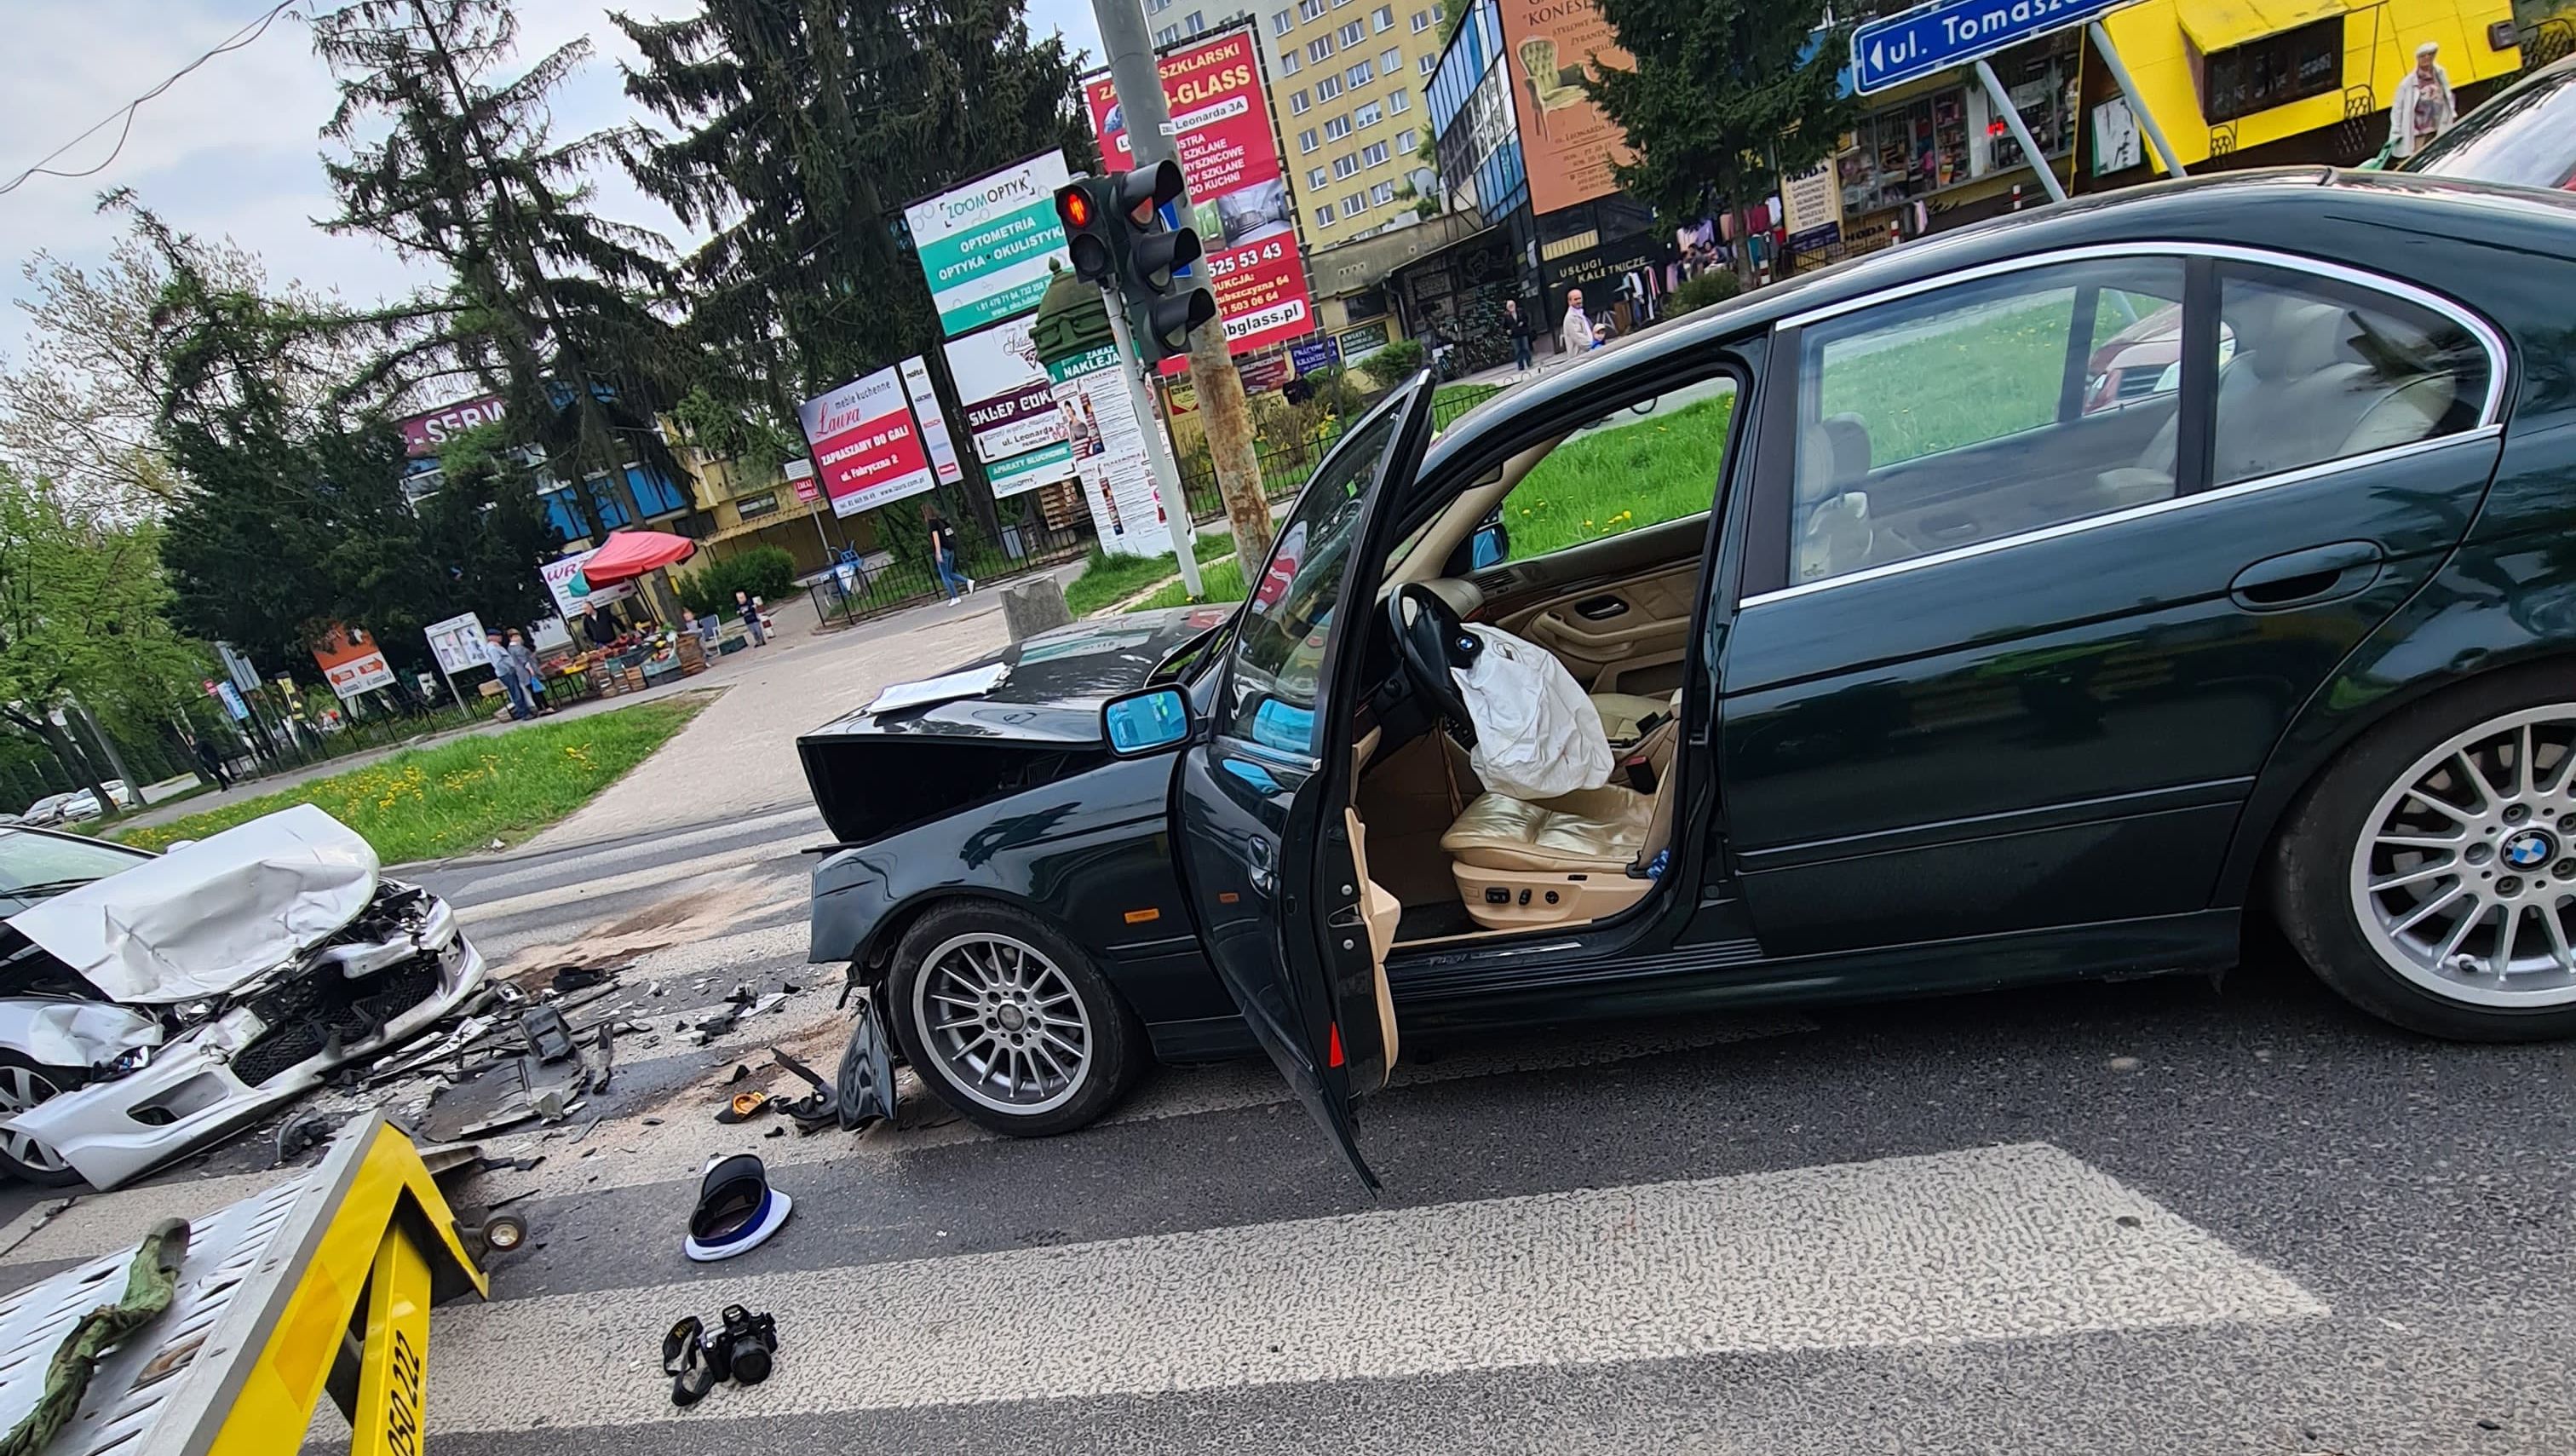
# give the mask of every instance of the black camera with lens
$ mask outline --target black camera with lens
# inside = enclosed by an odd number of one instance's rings
[[[710,1362],[721,1379],[728,1378],[743,1386],[760,1384],[770,1375],[777,1344],[774,1316],[767,1312],[753,1314],[742,1305],[731,1305],[723,1311],[720,1328],[708,1332],[703,1340]]]

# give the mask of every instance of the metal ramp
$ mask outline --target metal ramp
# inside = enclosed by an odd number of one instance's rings
[[[430,1306],[466,1289],[487,1295],[487,1281],[455,1229],[453,1214],[416,1149],[402,1131],[376,1113],[349,1126],[315,1170],[196,1221],[169,1310],[101,1361],[78,1413],[43,1449],[44,1456],[250,1456],[299,1451],[326,1390],[350,1419],[358,1456],[416,1456],[422,1445]],[[85,1311],[117,1299],[135,1251],[129,1247],[0,1299],[0,1430],[9,1429],[38,1404],[53,1352]]]

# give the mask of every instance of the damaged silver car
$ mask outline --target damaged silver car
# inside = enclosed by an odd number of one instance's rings
[[[41,1185],[115,1187],[317,1086],[331,1070],[399,1044],[454,1012],[481,989],[485,967],[444,901],[419,888],[381,879],[372,847],[321,809],[300,805],[156,855],[75,836],[25,829],[0,831],[0,1170]]]

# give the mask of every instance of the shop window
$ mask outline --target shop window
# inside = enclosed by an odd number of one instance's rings
[[[1388,312],[1384,287],[1380,285],[1359,290],[1347,296],[1343,302],[1346,319],[1353,321],[1381,317]]]
[[[2340,89],[2344,49],[2343,18],[2340,14],[2288,31],[2200,57],[2198,67],[2203,115],[2211,122],[2223,122]]]
[[[1355,126],[1360,129],[1365,129],[1380,123],[1383,119],[1383,109],[1380,102],[1372,100],[1357,107],[1354,114]]]
[[[1970,144],[1964,88],[1939,91],[1901,106],[1862,117],[1854,126],[1855,146],[1841,154],[1838,165],[1846,212],[1856,214],[1878,210],[1967,179],[1970,174]]]

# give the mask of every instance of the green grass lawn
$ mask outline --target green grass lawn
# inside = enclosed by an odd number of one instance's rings
[[[1221,559],[1207,562],[1201,571],[1203,594],[1198,600],[1205,602],[1230,602],[1243,600],[1247,594],[1240,566],[1233,556],[1231,538],[1223,538],[1227,549]],[[1192,600],[1184,591],[1182,583],[1176,578],[1162,589],[1127,610],[1137,611],[1186,605]]]
[[[2054,418],[2072,311],[2071,295],[1933,329],[1921,338],[1892,342],[1841,359],[1827,345],[1819,404],[1821,414],[1856,413],[1869,428],[1872,466],[1880,467],[2050,424]],[[2105,339],[2113,329],[2106,322],[2096,332]]]
[[[1576,434],[1547,455],[1505,498],[1502,517],[1511,534],[1511,557],[1525,560],[1579,543],[1705,511],[1711,507],[1722,464],[1733,401],[1731,392],[1648,417],[1613,415],[1608,425]]]
[[[1083,571],[1065,589],[1067,608],[1077,619],[1108,606],[1164,580],[1177,578],[1177,564],[1170,555],[1145,557],[1107,554],[1094,546]],[[1198,560],[1204,563],[1232,554],[1233,542],[1229,535],[1198,537],[1195,549]]]
[[[484,847],[494,838],[513,840],[558,822],[662,746],[703,708],[703,700],[683,698],[563,721],[539,722],[492,735],[472,736],[427,748],[404,751],[365,767],[159,825],[127,829],[114,837],[142,848],[161,849],[180,839],[197,839],[299,803],[314,803],[364,837],[387,865],[433,859]]]

